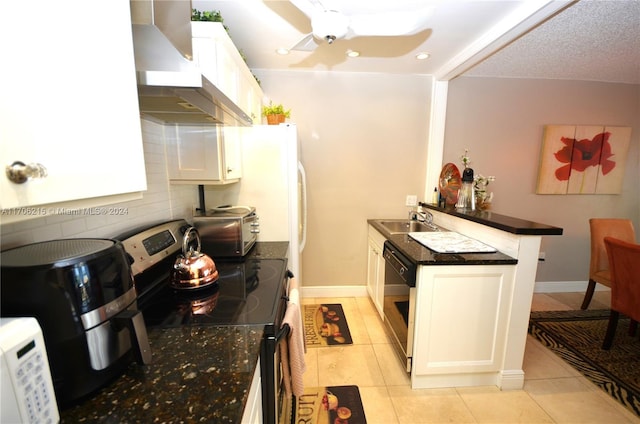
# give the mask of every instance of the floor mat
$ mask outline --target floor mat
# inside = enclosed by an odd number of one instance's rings
[[[319,347],[341,345],[347,345],[353,343],[345,315],[341,304],[316,304],[314,305],[303,305],[304,313],[305,341],[307,347]]]
[[[609,310],[579,310],[577,311],[554,311],[532,312],[529,325],[529,333],[558,355],[586,377],[634,413],[640,417],[640,341],[637,334],[634,338],[628,335],[628,331],[630,320],[621,316],[612,346],[609,351],[601,349],[608,322]]]
[[[296,404],[295,423],[318,424],[366,424],[366,419],[358,387],[353,386],[339,386],[317,387],[305,388],[304,394],[297,399]]]

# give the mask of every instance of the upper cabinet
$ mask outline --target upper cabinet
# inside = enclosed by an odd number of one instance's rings
[[[84,199],[146,191],[146,181],[135,72],[129,0],[116,0],[104,2],[33,0],[26,6],[21,1],[0,2],[0,43],[5,61],[0,74],[0,152],[3,174],[0,178],[0,207],[4,211],[25,206],[54,204]],[[42,178],[30,179],[23,183],[11,182],[5,174],[5,167],[17,163],[16,172],[24,164],[38,164]]]
[[[260,123],[263,92],[221,23],[213,22],[191,22],[192,28],[192,37],[193,59],[200,67],[203,75],[208,79],[248,115],[252,118],[254,123]]]
[[[165,127],[165,140],[167,152],[167,168],[170,181],[175,184],[225,184],[238,182],[241,177],[241,161],[239,127],[196,125],[175,125]]]

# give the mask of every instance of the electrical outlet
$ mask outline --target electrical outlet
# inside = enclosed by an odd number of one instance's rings
[[[412,207],[417,206],[417,195],[407,195],[406,198],[406,206]]]

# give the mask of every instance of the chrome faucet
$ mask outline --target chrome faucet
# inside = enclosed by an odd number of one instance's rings
[[[419,204],[417,210],[413,210],[409,211],[409,220],[413,220],[426,223],[426,224],[431,225],[433,220],[433,215],[428,211],[423,208],[421,204]]]

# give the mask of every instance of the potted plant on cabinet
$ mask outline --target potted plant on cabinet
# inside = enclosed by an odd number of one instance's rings
[[[276,125],[285,122],[285,119],[290,117],[290,109],[285,110],[282,104],[274,105],[271,101],[269,104],[262,107],[262,115],[266,117],[268,125]]]

